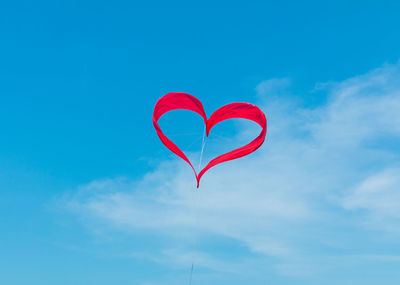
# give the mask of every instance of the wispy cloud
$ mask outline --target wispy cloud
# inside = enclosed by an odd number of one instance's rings
[[[355,210],[362,210],[365,212],[366,220],[364,223],[369,227],[376,229],[384,229],[393,232],[400,232],[400,169],[393,167],[384,170],[365,179],[352,189],[348,192],[350,192],[343,200],[343,205],[346,209]]]
[[[188,260],[181,250],[189,252],[192,245],[188,240],[195,238],[200,240],[215,236],[230,239],[245,247],[254,258],[274,257],[277,270],[284,274],[306,273],[312,271],[304,261],[312,259],[311,268],[318,267],[317,259],[333,249],[340,248],[340,253],[354,256],[355,252],[374,257],[367,240],[361,245],[354,246],[347,238],[349,227],[352,235],[361,235],[372,228],[376,230],[384,230],[388,233],[400,228],[400,172],[398,162],[400,157],[400,64],[388,65],[365,74],[341,82],[321,85],[328,99],[323,105],[312,108],[301,107],[301,103],[291,101],[289,95],[281,98],[275,94],[290,93],[290,79],[274,79],[263,82],[256,88],[259,102],[268,119],[268,133],[265,145],[253,155],[217,167],[204,176],[200,190],[196,192],[193,175],[187,165],[180,160],[166,161],[140,179],[132,181],[127,178],[107,179],[92,182],[65,196],[64,201],[67,208],[85,218],[88,223],[95,220],[97,224],[129,232],[144,232],[155,233],[172,239],[168,253],[176,256],[175,260]],[[239,125],[237,139],[242,140],[248,139],[246,129]],[[200,256],[210,264],[213,252],[203,252]],[[216,268],[224,268],[219,260]],[[365,212],[355,214],[358,209]],[[203,250],[200,243],[198,250]]]

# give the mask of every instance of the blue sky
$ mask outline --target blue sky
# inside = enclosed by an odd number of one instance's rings
[[[400,70],[399,3],[395,1],[303,1],[190,2],[78,1],[1,1],[0,9],[0,284],[17,284],[188,284],[191,261],[196,261],[192,284],[397,284],[400,280],[400,147]],[[174,156],[160,143],[152,126],[152,111],[157,98],[170,91],[187,92],[201,99],[208,115],[223,104],[239,101],[255,103],[266,113],[268,121],[267,142],[253,155],[216,167],[203,176],[200,190],[195,192],[195,182],[190,168]],[[198,161],[203,127],[199,118],[185,111],[162,117],[161,124],[194,161]],[[259,130],[251,123],[234,121],[221,124],[207,141],[204,160],[248,142]]]

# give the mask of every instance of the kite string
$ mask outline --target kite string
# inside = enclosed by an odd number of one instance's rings
[[[205,143],[206,127],[204,126],[203,136],[202,140],[202,144],[200,156],[198,171],[200,172],[201,168],[200,170],[203,155],[204,151]]]
[[[201,164],[204,151],[205,145],[206,127],[204,127],[203,135],[202,139],[202,143],[200,157],[199,161],[198,172],[200,172]],[[190,274],[189,285],[191,285],[192,281],[193,272],[194,268],[194,249],[192,252],[192,262]],[[195,247],[195,240],[194,238],[193,246]],[[194,209],[195,211],[197,210],[195,209]],[[195,215],[197,214],[195,213],[194,213]],[[195,198],[194,199],[195,201]]]
[[[190,273],[189,285],[191,285],[192,281],[193,270],[194,264],[192,260],[191,272]]]

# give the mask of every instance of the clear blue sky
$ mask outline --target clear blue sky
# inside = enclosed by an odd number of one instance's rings
[[[191,259],[196,260],[192,284],[397,284],[400,280],[400,211],[399,150],[400,134],[400,64],[400,4],[396,1],[198,1],[1,1],[0,11],[0,284],[48,284],[188,284]],[[252,156],[218,167],[204,177],[204,186],[193,199],[194,178],[187,166],[169,153],[157,139],[151,120],[154,104],[161,95],[173,91],[187,92],[201,99],[208,114],[222,105],[238,100],[258,104],[266,113],[269,125],[267,140],[262,149]],[[206,151],[206,159],[247,139],[253,130],[248,124],[227,124],[218,128],[220,135]],[[167,117],[163,126],[172,126],[169,132],[202,132],[201,122],[185,113]],[[195,158],[201,144],[190,144],[198,136],[177,138]]]

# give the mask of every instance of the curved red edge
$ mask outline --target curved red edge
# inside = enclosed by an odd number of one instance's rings
[[[247,103],[232,103],[222,107],[217,110],[207,119],[203,106],[200,100],[189,94],[180,92],[175,92],[166,94],[157,101],[153,113],[153,124],[160,139],[165,146],[188,163],[193,170],[196,178],[198,189],[201,178],[207,170],[216,165],[227,161],[242,157],[251,153],[258,149],[264,142],[267,130],[267,121],[265,115],[257,106]],[[217,124],[225,120],[236,118],[248,119],[253,121],[260,125],[262,129],[259,135],[253,141],[246,145],[212,159],[198,174],[189,160],[183,152],[170,140],[164,135],[158,124],[159,118],[164,114],[170,111],[178,109],[189,110],[198,113],[203,119],[206,126],[206,135],[208,136],[212,128]]]

